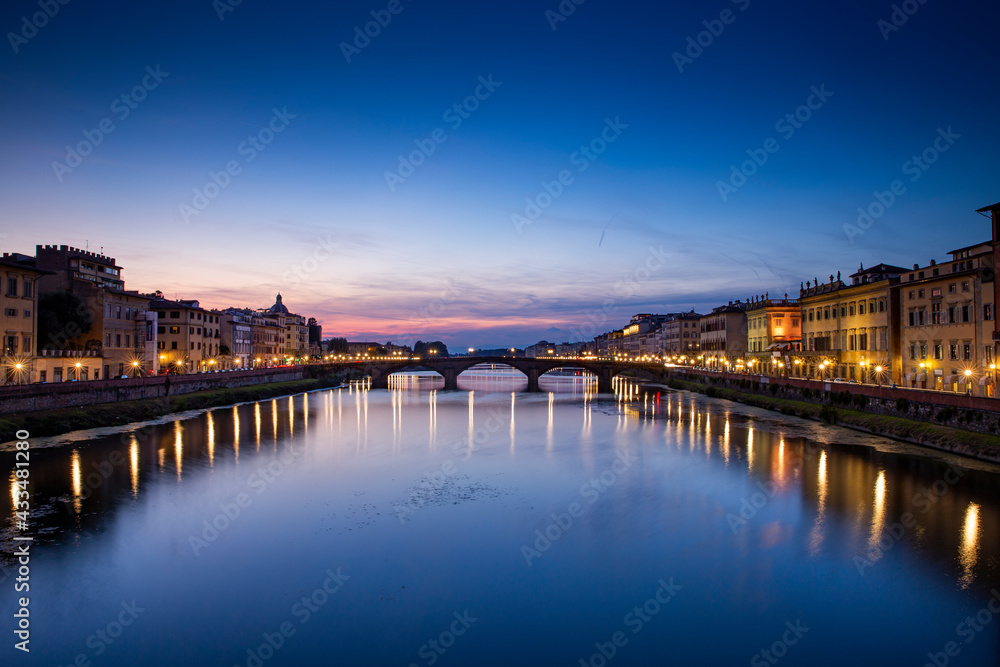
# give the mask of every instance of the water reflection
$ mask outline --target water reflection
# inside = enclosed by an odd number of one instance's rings
[[[979,554],[979,535],[980,531],[979,518],[979,505],[975,503],[970,503],[967,509],[962,534],[962,543],[960,548],[959,557],[963,572],[959,581],[962,588],[968,588],[974,580],[974,573]]]
[[[819,573],[848,572],[841,584],[858,598],[858,620],[876,627],[885,608],[878,605],[881,587],[947,579],[949,584],[927,599],[928,609],[947,598],[947,589],[978,594],[1000,584],[1000,537],[990,528],[1000,521],[1000,483],[995,472],[967,468],[925,508],[914,500],[946,478],[948,463],[902,451],[878,451],[869,437],[671,391],[642,391],[633,380],[614,380],[615,396],[551,391],[545,394],[414,391],[412,386],[374,392],[364,383],[307,397],[269,401],[275,451],[309,450],[309,464],[282,473],[296,493],[263,494],[241,520],[255,527],[255,517],[279,515],[268,510],[300,493],[310,502],[293,505],[309,517],[293,525],[298,553],[329,553],[334,543],[348,553],[371,540],[372,556],[397,539],[420,569],[448,556],[404,537],[425,527],[439,540],[433,517],[447,509],[449,521],[461,521],[463,513],[491,528],[450,546],[464,558],[469,544],[492,539],[487,533],[514,523],[513,551],[536,528],[533,517],[562,512],[579,494],[579,483],[609,470],[608,451],[625,450],[644,463],[615,482],[578,525],[545,555],[544,567],[567,568],[594,562],[611,552],[623,572],[651,554],[698,574],[685,555],[693,552],[712,577],[729,576],[726,592],[744,614],[787,613],[779,602]],[[108,530],[138,515],[142,521],[127,523],[129,530],[170,531],[154,518],[163,495],[184,483],[185,494],[173,494],[180,515],[191,509],[184,497],[216,491],[221,497],[205,506],[231,501],[245,478],[277,455],[259,444],[264,402],[232,407],[231,423],[225,409],[46,451],[32,466],[32,507],[64,497],[73,511],[38,516],[40,540],[56,551],[68,535],[91,535],[94,544],[113,553]],[[519,503],[499,493],[502,502],[458,496],[420,509],[419,521],[407,526],[374,524],[336,537],[314,537],[326,516],[344,515],[345,494],[361,493],[384,514],[425,471],[439,470],[443,460],[451,460],[476,485],[501,479],[506,489],[524,488],[527,501]],[[758,514],[734,534],[722,517],[740,512],[741,502],[766,488],[775,490]],[[887,531],[910,512],[919,523],[885,548]],[[257,448],[245,447],[239,469],[241,425],[252,417]],[[477,455],[461,461],[444,443],[460,442],[467,436]],[[863,577],[856,577],[852,559],[862,553],[874,563]],[[10,514],[17,496],[12,454],[0,459],[11,470]],[[241,545],[238,525],[213,548],[224,554],[228,541]],[[89,475],[120,452],[121,463],[102,475]],[[175,470],[164,467],[164,453],[172,445]],[[320,517],[307,508],[337,504]],[[551,490],[567,480],[568,492],[560,495]],[[821,617],[826,599],[809,611]],[[759,590],[751,587],[755,577],[765,582]],[[920,636],[928,628],[921,626],[908,631]],[[831,583],[829,597],[840,594]]]

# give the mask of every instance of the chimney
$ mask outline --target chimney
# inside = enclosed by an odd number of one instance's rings
[[[929,266],[933,267],[936,266],[936,260],[932,259],[931,258],[929,265]]]

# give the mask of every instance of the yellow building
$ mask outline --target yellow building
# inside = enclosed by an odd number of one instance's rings
[[[38,298],[37,281],[45,272],[18,261],[17,256],[5,253],[0,261],[0,328],[2,332],[2,358],[3,372],[0,376],[0,383],[26,383],[38,380],[34,360],[37,349],[37,312]]]
[[[768,293],[759,298],[752,298],[748,303],[746,312],[748,345],[747,356],[756,360],[754,367],[765,373],[776,375],[789,375],[796,374],[792,358],[801,348],[801,312],[798,300],[785,298],[781,299],[771,299]]]
[[[902,346],[905,370],[904,386],[951,391],[984,396],[995,396],[993,340],[995,321],[993,247],[988,241],[949,252],[952,260],[938,265],[933,259],[927,267],[914,266],[913,270],[903,274],[899,288],[902,314]]]
[[[902,367],[900,349],[898,292],[895,288],[906,269],[883,264],[867,269],[862,269],[851,276],[852,283],[848,285],[831,275],[828,283],[808,285],[800,291],[802,350],[794,366],[802,365],[804,376],[825,379],[838,378],[863,382],[900,382]]]

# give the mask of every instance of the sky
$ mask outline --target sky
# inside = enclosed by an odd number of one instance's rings
[[[1000,201],[996,23],[1000,8],[972,1],[782,3],[747,0],[665,3],[595,0],[482,3],[424,0],[305,2],[284,6],[252,0],[94,3],[16,0],[0,8],[0,115],[0,250],[32,254],[36,244],[63,244],[103,251],[123,265],[126,288],[200,301],[204,307],[269,306],[279,291],[291,311],[320,320],[326,336],[398,342],[441,339],[457,349],[580,340],[623,325],[636,313],[699,311],[757,294],[797,296],[801,282],[882,262],[904,266],[947,258],[947,251],[989,239],[989,223],[974,210]]]

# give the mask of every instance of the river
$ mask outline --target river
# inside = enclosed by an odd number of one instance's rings
[[[459,391],[439,391],[433,379],[417,374],[378,391],[363,384],[169,417],[149,424],[30,440],[30,516],[28,528],[17,531],[12,500],[18,493],[13,442],[0,449],[10,489],[0,504],[4,517],[1,609],[4,665],[535,665],[923,665],[996,665],[1000,654],[1000,592],[997,467],[699,395],[641,387],[617,377],[614,395],[597,395],[587,377],[543,378],[542,393],[519,393],[518,378],[462,377]],[[29,592],[15,593],[17,536],[31,536]],[[18,597],[30,596],[30,654],[14,649]]]

